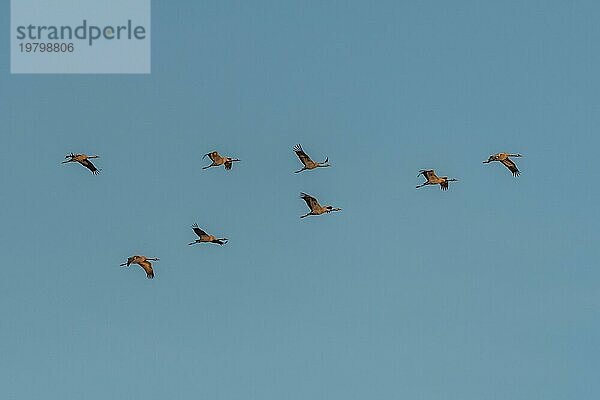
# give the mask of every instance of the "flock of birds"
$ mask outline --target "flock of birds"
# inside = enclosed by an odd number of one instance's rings
[[[316,198],[303,192],[299,195],[306,203],[310,211],[299,218],[303,218],[313,215],[321,215],[342,210],[330,205],[321,206]],[[322,162],[315,162],[309,157],[299,143],[293,149],[303,166],[300,170],[293,172],[298,173],[323,167],[330,167],[328,157]],[[418,176],[422,176],[427,180],[415,188],[419,188],[429,185],[440,185],[441,190],[447,190],[450,182],[459,180],[445,176],[438,177],[434,170],[420,170]],[[119,265],[123,267],[127,267],[133,264],[137,264],[146,272],[147,278],[152,279],[154,275],[151,261],[159,261],[159,258],[140,255],[135,255],[128,258],[126,262]],[[510,157],[516,158],[523,156],[520,154],[498,153],[490,156],[484,163],[499,162],[505,166],[515,177],[520,175],[520,171]],[[89,156],[85,154],[77,154],[71,153],[65,157],[64,163],[76,162],[88,169],[96,176],[100,171],[90,160],[99,158],[98,155]],[[220,155],[216,150],[204,155],[203,158],[208,157],[213,162],[202,169],[206,169],[223,165],[226,170],[231,170],[234,162],[239,162],[240,159]],[[210,243],[223,245],[228,242],[228,238],[219,238],[204,231],[195,223],[191,228],[198,238],[188,244]]]

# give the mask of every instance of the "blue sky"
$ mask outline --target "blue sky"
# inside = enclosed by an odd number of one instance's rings
[[[0,280],[0,390],[6,399],[124,398],[297,399],[587,399],[598,397],[600,306],[597,234],[599,189],[595,184],[600,100],[599,3],[591,1],[519,1],[319,2],[154,2],[152,10],[152,75],[9,75],[8,40],[0,41],[0,118],[3,122],[0,145],[2,276]],[[304,191],[343,209],[341,213],[299,220],[307,209],[298,192]],[[434,187],[415,189],[421,167],[461,179],[445,193]],[[317,160],[327,156],[334,167],[300,174],[292,146],[298,142]],[[155,280],[147,280],[140,268],[119,269],[119,262],[136,253],[159,257]],[[201,155],[215,149],[242,159],[231,171],[202,169]],[[521,177],[514,179],[502,165],[480,163],[498,151],[520,152]],[[186,246],[195,236],[189,227],[194,221],[211,233],[231,239],[226,246]],[[98,155],[99,177],[77,165],[59,163],[71,151]],[[0,13],[0,30],[9,31],[9,12]]]

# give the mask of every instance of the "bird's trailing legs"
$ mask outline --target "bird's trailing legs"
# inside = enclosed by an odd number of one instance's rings
[[[213,160],[212,163],[209,165],[202,168],[202,169],[206,169],[217,165]],[[203,159],[210,155],[212,153],[208,153],[206,154],[201,158]]]
[[[69,159],[64,161],[62,163],[76,162],[75,161],[75,155],[74,153],[70,153],[70,155],[65,156],[65,159]]]

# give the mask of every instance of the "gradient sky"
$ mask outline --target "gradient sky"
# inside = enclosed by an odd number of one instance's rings
[[[596,1],[458,1],[397,2],[187,1],[152,2],[152,75],[9,75],[8,37],[0,42],[0,180],[2,271],[0,278],[0,396],[5,399],[341,399],[513,399],[599,399],[600,321],[597,160],[600,120],[600,4]],[[299,220],[307,209],[298,192],[304,191],[343,209],[341,213]],[[293,175],[299,164],[291,148],[298,142],[317,160],[327,156],[334,167]],[[420,168],[430,168],[460,180],[444,193],[434,186],[416,190]],[[243,159],[231,171],[202,169],[201,155],[214,149]],[[500,164],[481,164],[491,152],[520,152],[521,177],[515,178]],[[195,237],[189,226],[195,222],[210,232],[231,238],[226,246],[186,246]],[[161,258],[150,281],[138,266],[122,269],[118,263],[136,252]],[[98,177],[76,164],[59,164],[69,151],[100,155]],[[8,0],[0,13],[0,31],[9,32]]]

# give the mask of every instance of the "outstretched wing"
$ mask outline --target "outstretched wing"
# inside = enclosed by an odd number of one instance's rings
[[[305,193],[301,193],[301,198],[305,201],[309,208],[313,211],[318,209],[322,207],[320,205],[317,200],[317,199]]]
[[[207,156],[212,160],[210,161],[216,162],[220,157],[219,153],[217,151],[213,151],[211,152],[206,154],[205,156]]]
[[[199,228],[197,224],[195,224],[191,226],[196,235],[200,237],[202,236],[206,236],[207,234],[206,232]]]
[[[434,170],[420,170],[419,173],[419,175],[423,175],[428,181],[431,181],[433,179],[437,178],[436,174],[435,174]]]
[[[516,165],[513,161],[508,158],[505,159],[500,161],[503,165],[504,165],[512,172],[513,176],[518,176],[520,175],[520,171],[518,169]]]
[[[296,154],[304,166],[308,166],[310,164],[315,162],[305,153],[300,144],[296,144],[298,145],[294,146],[294,150]]]
[[[154,278],[154,274],[151,262],[147,261],[141,261],[137,264],[145,270],[148,279],[152,279]]]
[[[428,180],[436,180],[434,179],[438,178],[434,171],[435,170],[427,170],[425,176]]]
[[[99,171],[89,159],[85,159],[79,162],[83,165],[83,166],[87,168],[94,174],[98,174],[99,172]]]

